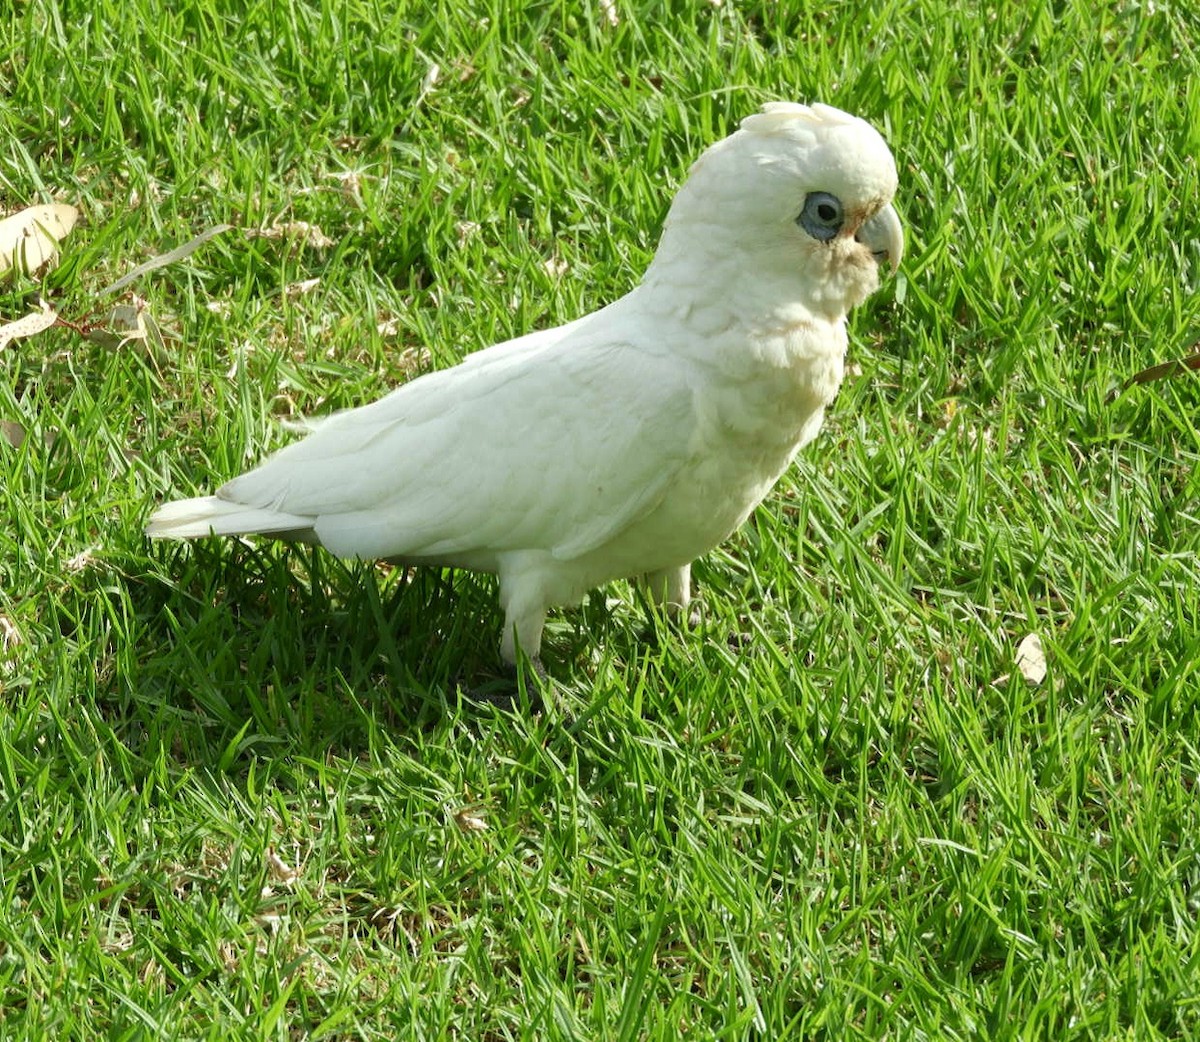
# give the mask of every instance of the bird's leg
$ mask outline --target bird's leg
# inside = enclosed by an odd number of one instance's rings
[[[690,563],[680,567],[664,569],[646,574],[641,580],[653,604],[663,609],[667,616],[673,621],[683,618],[693,621],[687,613],[691,598]]]
[[[518,584],[507,588],[502,580],[500,593],[501,605],[505,611],[504,630],[501,645],[501,655],[505,662],[514,665],[518,662],[517,647],[533,662],[538,662],[541,642],[547,608],[541,597],[532,590],[525,590]]]
[[[501,652],[504,663],[501,677],[472,689],[466,696],[471,701],[513,709],[518,703],[522,678],[532,710],[539,711],[544,707],[539,689],[550,686],[549,677],[539,658],[541,639],[547,610],[538,585],[516,581],[507,583],[502,575],[500,597],[505,616]]]
[[[682,621],[690,625],[698,625],[700,621],[699,612],[694,609],[689,613],[690,595],[690,564],[676,568],[664,569],[640,576],[640,585],[646,592],[652,604],[662,611],[670,624],[677,625]],[[652,618],[642,631],[643,639],[653,644],[657,643],[658,635],[655,623]]]

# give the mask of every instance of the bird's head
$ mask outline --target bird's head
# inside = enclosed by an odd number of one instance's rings
[[[903,231],[891,201],[897,186],[896,165],[883,137],[865,121],[828,106],[773,103],[743,121],[739,130],[708,149],[697,161],[670,209],[654,267],[674,265],[690,257],[692,265],[703,265],[727,287],[774,302],[783,310],[800,303],[809,313],[837,320],[878,287],[878,266],[885,262],[896,268],[903,252]]]

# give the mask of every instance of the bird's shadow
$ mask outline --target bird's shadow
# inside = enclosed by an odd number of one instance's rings
[[[126,589],[139,624],[136,660],[119,688],[138,713],[167,713],[226,735],[246,729],[293,744],[354,754],[366,747],[375,728],[399,731],[438,726],[450,713],[467,719],[490,712],[466,698],[473,686],[501,674],[495,579],[468,572],[427,568],[406,569],[365,562],[345,562],[311,548],[211,540],[167,549],[159,567],[127,580]],[[559,625],[546,662],[559,684],[589,644],[579,619]],[[592,606],[586,627],[604,626]]]

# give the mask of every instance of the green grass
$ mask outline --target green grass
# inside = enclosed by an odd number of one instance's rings
[[[616,3],[617,27],[593,3],[259,3],[25,0],[0,22],[0,201],[5,209],[61,198],[84,212],[43,292],[73,322],[110,307],[100,288],[221,221],[238,228],[134,285],[170,338],[165,358],[52,329],[0,353],[0,417],[27,432],[21,447],[0,445],[0,1038],[661,1039],[1179,1039],[1200,1037],[1200,594],[1200,381],[1193,375],[1108,396],[1134,370],[1181,354],[1200,331],[1200,19],[1184,4],[1011,3],[977,13],[949,3]],[[696,567],[705,614],[699,627],[646,642],[637,598],[621,583],[551,618],[547,652],[561,704],[542,717],[468,711],[457,703],[457,679],[493,661],[499,628],[491,581],[467,574],[402,574],[265,543],[150,547],[140,530],[155,502],[213,487],[288,438],[276,420],[366,402],[415,373],[519,332],[568,320],[626,292],[650,257],[671,194],[700,150],[770,98],[825,99],[875,121],[897,152],[909,251],[901,274],[853,318],[852,375],[820,436],[742,532]],[[1040,634],[1049,675],[1032,686],[1015,669],[1016,643]],[[244,235],[283,220],[316,223],[334,245]],[[26,313],[33,282],[0,290],[0,320]]]

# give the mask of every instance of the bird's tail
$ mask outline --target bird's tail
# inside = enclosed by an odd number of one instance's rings
[[[261,534],[288,540],[314,541],[313,525],[315,518],[237,503],[214,496],[206,496],[165,503],[150,517],[145,530],[150,538],[190,539],[211,535],[232,535]]]

